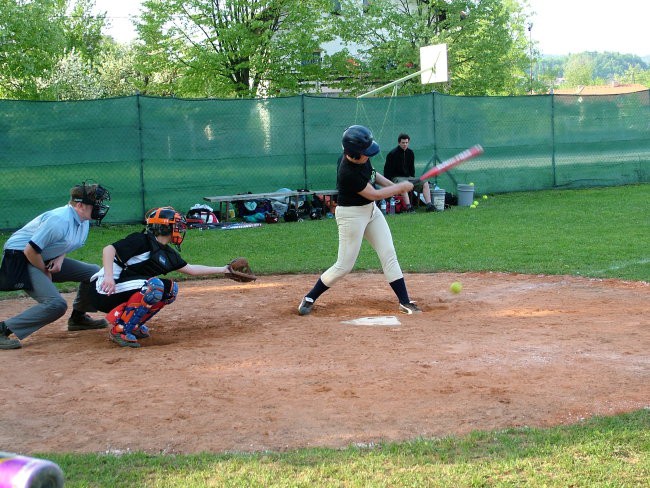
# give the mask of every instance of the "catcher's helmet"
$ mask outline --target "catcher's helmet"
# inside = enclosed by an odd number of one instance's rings
[[[370,157],[374,156],[379,153],[380,149],[379,145],[374,140],[372,132],[367,127],[359,125],[353,125],[346,129],[343,134],[342,141],[342,145],[345,153],[357,159],[359,155],[364,155]]]
[[[146,215],[146,222],[147,230],[152,232],[155,236],[160,235],[164,236],[171,235],[172,237],[171,243],[180,248],[180,244],[183,242],[187,226],[185,217],[179,213],[172,207],[161,207],[150,210]]]

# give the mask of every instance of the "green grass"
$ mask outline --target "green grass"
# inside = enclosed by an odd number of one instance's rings
[[[341,450],[311,449],[281,453],[181,455],[132,453],[86,454],[44,453],[40,456],[57,462],[66,473],[66,487],[234,487],[251,486],[306,487],[317,486],[354,487],[484,487],[501,486],[566,487],[645,487],[650,476],[650,412],[647,408],[629,414],[591,419],[576,425],[544,429],[512,429],[494,432],[475,432],[467,436],[430,439]],[[598,278],[650,281],[650,185],[637,185],[594,189],[502,194],[479,199],[478,209],[454,208],[440,212],[388,217],[402,267],[406,272],[467,271],[496,271],[541,274],[564,274]],[[327,219],[228,231],[190,231],[183,246],[183,255],[189,262],[219,265],[240,254],[248,257],[257,273],[320,273],[336,259],[337,235],[335,221]],[[142,226],[104,226],[92,229],[88,243],[72,257],[100,264],[101,247]],[[379,264],[374,253],[365,243],[356,268],[378,272]],[[9,236],[0,234],[0,243]]]
[[[468,271],[495,271],[540,274],[564,274],[591,277],[649,281],[650,277],[650,184],[592,189],[527,192],[495,195],[485,200],[478,196],[479,208],[453,207],[442,212],[407,214],[388,217],[401,265],[405,272]],[[247,256],[256,272],[263,274],[280,273],[319,273],[328,268],[337,258],[337,231],[334,219],[265,225],[258,228],[223,231],[189,231],[183,246],[183,255],[188,262],[221,265],[237,255]],[[104,226],[92,229],[87,245],[71,256],[100,264],[102,247],[131,232],[141,230],[142,226]],[[379,262],[373,250],[365,242],[355,270],[379,271]],[[8,236],[0,234],[1,242]]]
[[[380,444],[364,447],[352,446],[342,450],[322,449],[305,449],[281,453],[170,455],[149,455],[141,453],[72,455],[68,454],[52,454],[44,456],[60,465],[66,475],[66,487],[162,487],[166,488],[217,487],[404,487],[637,487],[646,486],[650,476],[650,411],[646,409],[623,415],[590,419],[580,424],[546,429],[519,428],[492,432],[474,432],[466,436],[435,439],[420,439],[397,444]]]

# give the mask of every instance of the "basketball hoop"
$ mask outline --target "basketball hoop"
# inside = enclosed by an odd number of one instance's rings
[[[358,96],[357,98],[362,98],[399,84],[405,81],[420,75],[422,84],[439,83],[448,81],[447,57],[447,44],[441,44],[420,47],[420,63],[421,69],[418,71],[380,87]],[[394,89],[393,96],[397,95]]]

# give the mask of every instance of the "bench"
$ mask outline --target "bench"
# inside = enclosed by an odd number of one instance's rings
[[[269,199],[284,199],[289,198],[288,203],[290,203],[292,198],[295,199],[295,208],[298,208],[298,200],[300,197],[317,196],[333,196],[339,193],[335,190],[310,190],[306,191],[291,191],[263,193],[253,193],[233,195],[211,196],[202,197],[204,200],[211,203],[219,203],[219,210],[222,220],[228,221],[231,202]],[[225,203],[225,214],[222,210]]]

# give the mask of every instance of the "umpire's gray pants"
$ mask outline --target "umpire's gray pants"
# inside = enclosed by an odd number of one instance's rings
[[[33,289],[25,292],[39,303],[17,315],[4,321],[7,328],[11,330],[20,340],[32,334],[44,326],[60,318],[66,313],[67,304],[53,282],[81,282],[79,290],[73,304],[74,310],[87,311],[93,311],[92,306],[86,301],[87,294],[82,292],[86,287],[91,286],[89,280],[100,269],[98,265],[84,263],[73,259],[65,258],[61,267],[61,271],[52,275],[52,281],[41,271],[29,263],[28,270]]]

